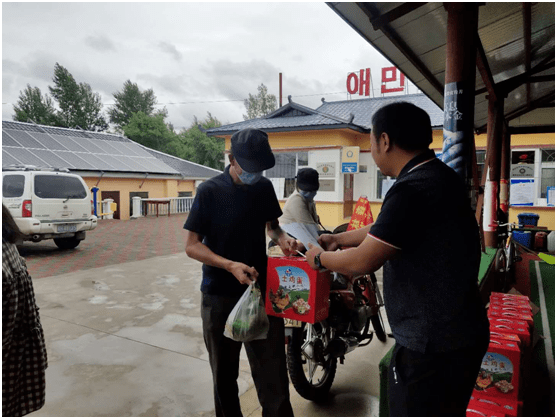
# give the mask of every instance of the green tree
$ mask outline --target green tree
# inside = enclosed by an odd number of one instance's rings
[[[148,116],[162,115],[165,119],[168,113],[166,109],[155,111],[155,107],[157,103],[157,99],[152,89],[141,91],[136,83],[135,84],[128,80],[124,82],[123,90],[113,93],[115,104],[108,110],[108,114],[110,122],[115,124],[120,129],[129,123],[134,113],[141,112]]]
[[[28,83],[25,90],[20,92],[19,98],[17,104],[13,107],[15,114],[12,116],[14,121],[27,122],[32,121],[38,124],[45,125],[56,125],[57,123],[56,110],[53,105],[52,99],[46,94],[43,96],[40,89],[37,87],[31,87]]]
[[[164,119],[163,115],[150,116],[141,111],[133,114],[128,124],[122,127],[125,136],[132,140],[152,149],[160,151],[167,152],[168,144],[176,139],[176,134],[170,130]]]
[[[165,152],[180,158],[220,170],[224,168],[223,160],[224,158],[224,138],[208,137],[203,130],[218,127],[222,125],[219,120],[208,112],[207,116],[202,122],[194,115],[194,121],[188,129],[183,130],[171,141],[167,144]]]
[[[244,104],[247,110],[247,115],[243,115],[244,120],[248,120],[258,118],[266,115],[276,110],[277,108],[277,100],[276,96],[268,93],[267,87],[262,83],[258,88],[258,93],[255,95],[249,94],[249,98],[244,100]]]
[[[93,92],[90,85],[86,83],[82,83],[78,84],[75,79],[69,71],[58,63],[56,62],[53,76],[54,87],[49,86],[50,93],[57,102],[60,110],[58,113],[59,125],[64,127],[71,128],[81,127],[83,129],[93,131],[102,131],[107,129],[108,125],[104,117],[101,112],[102,108],[102,104],[100,94]]]

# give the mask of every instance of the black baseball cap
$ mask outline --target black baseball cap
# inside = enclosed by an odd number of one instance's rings
[[[259,172],[274,167],[275,163],[275,158],[268,141],[268,135],[264,132],[260,130],[251,128],[247,128],[234,133],[231,138],[231,152],[234,157],[242,169],[251,173]]]
[[[310,168],[303,168],[298,171],[296,178],[298,187],[302,190],[305,191],[317,191],[319,188],[319,175],[316,169]]]

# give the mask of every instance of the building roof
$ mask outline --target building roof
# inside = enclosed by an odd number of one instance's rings
[[[424,109],[430,116],[433,127],[441,127],[443,123],[443,111],[432,101],[423,94],[414,94],[412,95],[383,97],[330,102],[325,102],[315,110],[293,102],[289,99],[289,103],[270,114],[264,117],[230,124],[207,130],[206,134],[214,136],[219,135],[229,135],[244,128],[256,128],[268,132],[278,132],[308,130],[339,129],[346,128],[365,133],[370,132],[371,126],[371,117],[376,110],[387,104],[399,101],[408,101]]]
[[[218,171],[177,158],[162,157],[163,153],[153,155],[152,150],[120,135],[94,132],[10,121],[2,121],[2,167],[13,165],[31,165],[42,167],[67,168],[71,171],[101,171],[106,172],[162,174],[202,179],[207,178],[208,169],[214,175]]]
[[[479,2],[478,15],[477,45],[479,58],[475,80],[474,128],[482,133],[487,130],[488,102],[491,95],[499,101],[504,102],[504,114],[512,132],[554,132],[555,120],[555,2],[524,3],[512,2]],[[328,6],[371,45],[391,62],[424,93],[443,108],[446,75],[448,16],[447,6],[454,4],[439,2],[415,3],[385,2],[327,2]]]
[[[207,179],[222,173],[222,171],[215,169],[179,158],[156,150],[150,149],[144,146],[139,145],[144,148],[151,154],[169,166],[181,173],[184,178],[201,179]]]
[[[353,124],[363,127],[371,131],[371,117],[380,108],[388,104],[401,101],[409,102],[421,108],[427,112],[430,117],[432,127],[442,127],[444,120],[444,114],[442,109],[425,95],[421,94],[415,94],[353,100],[330,102],[324,102],[316,111],[332,114],[341,118],[345,118],[349,119],[351,114],[354,114]]]

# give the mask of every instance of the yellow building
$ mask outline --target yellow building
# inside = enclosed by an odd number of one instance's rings
[[[90,189],[98,188],[96,194],[98,202],[112,198],[116,204],[116,212],[112,215],[116,219],[130,220],[132,208],[131,202],[134,196],[153,199],[187,197],[194,196],[196,188],[199,183],[222,172],[153,150],[118,135],[69,129],[17,122],[2,121],[2,167],[28,165],[40,167],[67,168],[73,173],[81,175]]]
[[[271,180],[281,203],[294,191],[294,177],[300,167],[311,167],[317,169],[320,176],[320,188],[315,199],[318,213],[324,226],[331,229],[347,222],[352,214],[355,202],[362,194],[370,201],[374,220],[378,215],[386,192],[394,180],[382,175],[373,161],[370,151],[371,116],[378,108],[394,101],[404,100],[415,104],[428,112],[433,127],[433,143],[431,147],[439,156],[442,150],[443,138],[442,128],[444,115],[442,110],[423,94],[333,102],[325,102],[318,108],[314,110],[295,103],[289,98],[289,103],[265,117],[236,123],[208,130],[207,135],[224,137],[226,151],[230,151],[230,139],[233,133],[245,128],[258,128],[268,133],[270,144],[276,156],[276,166],[264,173]],[[531,170],[530,184],[531,206],[510,206],[510,221],[517,221],[517,213],[534,212],[540,215],[539,225],[555,230],[554,207],[547,205],[547,187],[554,186],[555,154],[555,135],[545,134],[515,135],[511,137],[511,152],[513,164],[519,164],[526,153]],[[485,157],[487,137],[483,134],[476,137],[477,160],[481,171]],[[343,169],[350,170],[350,163],[358,153],[356,171],[343,173]],[[511,188],[511,205],[514,199]]]

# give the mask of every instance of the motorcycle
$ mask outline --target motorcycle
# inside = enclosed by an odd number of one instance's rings
[[[343,365],[346,354],[369,344],[375,334],[381,342],[385,342],[387,337],[380,309],[384,304],[374,273],[354,278],[348,278],[336,273],[332,273],[333,277],[329,300],[330,304],[328,317],[323,321],[315,324],[305,323],[286,322],[287,348],[287,363],[290,379],[297,392],[306,399],[314,401],[325,400],[336,376],[337,358]]]

